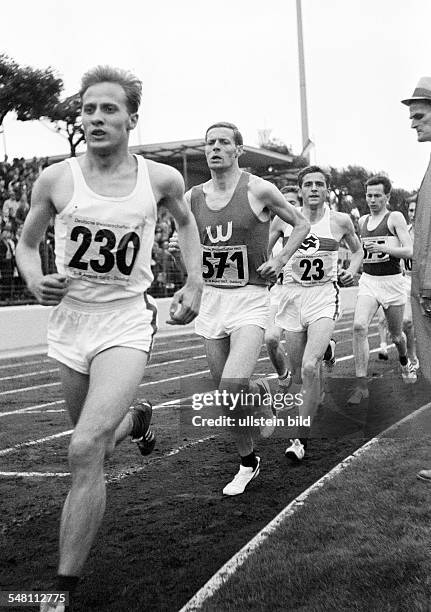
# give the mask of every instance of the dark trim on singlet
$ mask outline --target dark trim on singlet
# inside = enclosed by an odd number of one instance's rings
[[[151,353],[153,346],[155,335],[157,331],[157,307],[149,302],[146,290],[143,294],[145,303],[146,309],[152,312],[152,319],[150,324],[152,328],[152,335],[151,342],[149,350],[149,354]]]

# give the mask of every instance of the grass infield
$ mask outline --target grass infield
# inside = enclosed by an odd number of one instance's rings
[[[321,488],[312,492],[301,507],[264,541],[229,579],[200,609],[206,612],[323,611],[431,611],[431,485],[416,479],[416,473],[423,467],[431,467],[431,407],[399,426],[391,429]]]

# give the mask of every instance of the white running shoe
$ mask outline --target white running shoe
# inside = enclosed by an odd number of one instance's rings
[[[285,451],[285,455],[290,459],[296,462],[301,462],[305,455],[305,447],[303,443],[298,439],[290,439],[291,444]]]
[[[417,373],[420,368],[420,364],[418,358],[415,359],[417,360],[413,363],[412,361],[411,364],[412,366],[415,371],[416,371]]]
[[[416,382],[417,380],[417,373],[415,367],[411,364],[410,359],[407,364],[405,366],[401,366],[401,373],[404,383],[408,384],[412,384]]]
[[[417,475],[417,478],[425,481],[431,483],[431,470],[427,469],[423,469],[425,470],[421,470]]]
[[[292,372],[291,371],[287,371],[285,375],[282,377],[278,376],[278,383],[280,392],[285,392],[291,387],[293,378],[292,376]]]
[[[238,472],[230,483],[227,484],[223,490],[223,495],[235,496],[243,493],[246,487],[253,479],[257,477],[260,471],[260,457],[256,457],[257,461],[257,465],[253,470],[253,468],[240,465],[240,468]]]

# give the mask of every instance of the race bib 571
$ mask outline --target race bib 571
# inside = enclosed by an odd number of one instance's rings
[[[230,287],[238,287],[247,285],[249,279],[247,249],[246,245],[225,245],[223,246],[202,246],[202,274],[206,284]]]

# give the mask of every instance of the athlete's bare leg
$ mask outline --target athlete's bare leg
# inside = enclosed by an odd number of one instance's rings
[[[388,329],[392,340],[396,346],[400,358],[407,358],[407,350],[406,337],[402,330],[402,326],[404,311],[404,305],[392,305],[385,309],[385,314],[388,325]]]
[[[374,297],[366,295],[362,295],[357,298],[355,309],[353,329],[353,348],[355,364],[356,382],[356,388],[347,401],[350,405],[359,404],[363,398],[368,397],[367,375],[369,358],[369,348],[368,333],[370,324],[372,319],[376,313],[379,305],[377,301]]]
[[[292,371],[293,384],[302,384],[302,375],[301,373],[303,356],[307,340],[307,331],[304,330],[299,332],[287,331],[285,332],[287,344],[286,343],[288,356]]]
[[[205,343],[211,372],[216,383],[219,378],[218,387],[220,391],[227,391],[227,393],[238,394],[242,392],[258,392],[257,388],[250,384],[250,378],[253,372],[260,353],[264,334],[264,330],[256,325],[247,325],[237,330],[231,334],[229,352],[226,359],[226,343],[222,344],[220,340],[206,340]],[[232,430],[239,454],[242,458],[253,452],[252,429],[244,427],[237,427]],[[229,412],[230,405],[224,408]]]
[[[103,462],[112,452],[115,445],[115,431],[127,412],[143,376],[147,359],[147,353],[130,348],[116,347],[107,350],[96,356],[91,364],[88,390],[85,401],[69,445],[69,463],[72,476],[72,485],[63,508],[60,531],[60,552],[59,575],[79,576],[103,517],[106,495]],[[67,394],[67,403],[71,408],[71,415],[77,415],[78,405],[84,392],[75,390],[73,382],[80,378],[73,375],[68,377],[67,369],[62,368],[63,384]]]
[[[379,358],[383,360],[388,360],[387,347],[387,339],[388,331],[386,317],[383,308],[379,307],[377,311],[378,325],[378,330],[380,342]]]
[[[366,377],[367,375],[369,356],[369,347],[368,336],[369,326],[378,308],[378,302],[371,296],[364,295],[358,297],[355,309],[353,329],[353,346],[355,365],[355,372],[357,377]]]
[[[312,422],[320,402],[323,380],[321,377],[321,367],[323,356],[330,340],[334,332],[335,325],[335,321],[330,318],[321,318],[309,325],[307,332],[307,341],[303,355],[301,372],[303,384],[302,389],[302,404],[299,408],[299,415],[304,419],[310,416],[310,421]]]
[[[410,360],[415,366],[418,362],[416,348],[416,344],[415,333],[412,318],[412,313],[410,299],[411,301],[410,295],[408,295],[408,301],[405,306],[403,322],[403,330],[405,334],[406,338],[407,346],[407,353]]]
[[[268,354],[269,357],[279,377],[285,376],[289,368],[286,355],[281,345],[281,342],[283,334],[283,329],[274,323],[274,318],[278,308],[278,306],[272,306],[270,311],[269,322],[266,329],[264,338]]]
[[[68,412],[73,425],[75,426],[78,421],[80,415],[87,395],[89,384],[89,375],[84,374],[70,368],[64,364],[59,362],[60,375],[62,382],[62,386]],[[133,425],[131,412],[127,412],[123,419],[115,431],[115,445],[117,445],[131,433]]]

